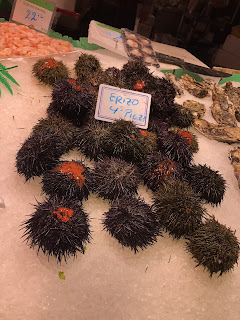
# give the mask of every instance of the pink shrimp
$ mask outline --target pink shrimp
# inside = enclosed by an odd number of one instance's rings
[[[13,23],[5,22],[7,23],[0,23],[0,55],[3,56],[19,55],[23,56],[25,55],[29,56],[36,55],[46,55],[54,53],[63,53],[71,51],[72,47],[70,43],[66,41],[55,39],[50,38],[48,35],[40,33],[24,25],[17,25]]]

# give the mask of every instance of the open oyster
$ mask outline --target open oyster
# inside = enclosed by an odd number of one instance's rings
[[[236,176],[238,183],[239,189],[240,187],[240,147],[235,147],[234,149],[230,150],[229,151],[229,158],[233,167],[235,176]]]
[[[205,105],[193,100],[187,100],[183,102],[183,107],[187,109],[192,113],[195,118],[197,118],[201,119],[204,115],[206,111],[206,109]]]
[[[232,127],[236,127],[237,123],[235,115],[235,107],[231,104],[228,103],[228,100],[223,90],[216,87],[216,85],[213,89],[212,94],[213,103],[211,107],[211,112],[213,117],[219,125],[227,125]]]
[[[221,142],[231,143],[240,142],[240,128],[236,127],[224,126],[216,124],[210,123],[208,121],[201,119],[195,119],[194,126],[199,132],[206,136],[210,139],[214,139]]]
[[[201,82],[199,82],[194,79],[187,74],[183,74],[181,78],[181,82],[185,90],[189,91],[188,92],[196,97],[200,98],[204,98],[209,95],[208,93],[209,87],[210,89],[209,83],[205,81]]]

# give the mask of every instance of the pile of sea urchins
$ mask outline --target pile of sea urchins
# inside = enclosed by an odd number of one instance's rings
[[[123,66],[122,70],[113,67],[103,71],[100,62],[92,55],[82,54],[75,65],[76,79],[67,77],[67,69],[60,63],[47,62],[47,67],[42,60],[33,67],[34,74],[43,82],[47,79],[46,84],[52,84],[51,76],[45,71],[54,72],[57,81],[53,83],[52,94],[52,101],[47,110],[47,117],[40,120],[34,127],[31,134],[17,153],[16,162],[18,173],[25,176],[26,180],[42,175],[42,188],[47,197],[45,202],[36,204],[36,210],[28,220],[23,223],[26,238],[32,248],[36,246],[46,254],[55,256],[60,261],[79,252],[84,253],[84,244],[91,240],[90,225],[88,215],[82,207],[82,200],[87,200],[90,193],[95,192],[101,197],[110,201],[110,210],[104,213],[103,226],[122,246],[128,247],[135,252],[155,243],[163,231],[167,231],[172,237],[178,239],[182,237],[187,239],[186,247],[198,264],[205,266],[211,275],[218,272],[223,273],[231,270],[238,259],[239,251],[239,244],[234,232],[207,214],[204,204],[220,205],[225,192],[226,182],[220,174],[205,165],[194,165],[193,160],[193,153],[198,151],[197,138],[188,130],[193,122],[193,114],[174,102],[175,90],[167,80],[153,76],[142,62],[130,61]],[[152,100],[148,130],[139,129],[132,122],[121,119],[112,123],[102,122],[94,119],[98,88],[101,83],[151,94]],[[61,160],[61,156],[76,147],[79,152],[95,162],[94,169],[89,168],[84,162],[72,160],[66,161]],[[149,205],[137,194],[141,182],[153,191],[153,205]]]

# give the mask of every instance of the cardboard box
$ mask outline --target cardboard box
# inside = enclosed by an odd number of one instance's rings
[[[223,49],[218,49],[218,50],[213,60],[213,65],[215,66],[219,66],[227,68],[236,69],[240,69],[240,64],[239,53],[237,54],[233,53]]]
[[[222,47],[223,50],[233,53],[236,55],[240,56],[240,39],[236,37],[231,34],[229,35],[228,35]]]

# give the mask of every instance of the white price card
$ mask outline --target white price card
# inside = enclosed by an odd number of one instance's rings
[[[144,93],[130,90],[122,89],[115,87],[103,84],[101,84],[99,88],[97,104],[95,112],[95,119],[110,122],[120,119],[131,121],[137,126],[143,129],[147,129],[148,125],[150,109],[151,99],[151,95]]]
[[[11,20],[18,23],[27,25],[28,26],[44,33],[47,33],[52,23],[53,15],[55,10],[55,6],[47,1],[41,0],[15,0],[11,15]]]

